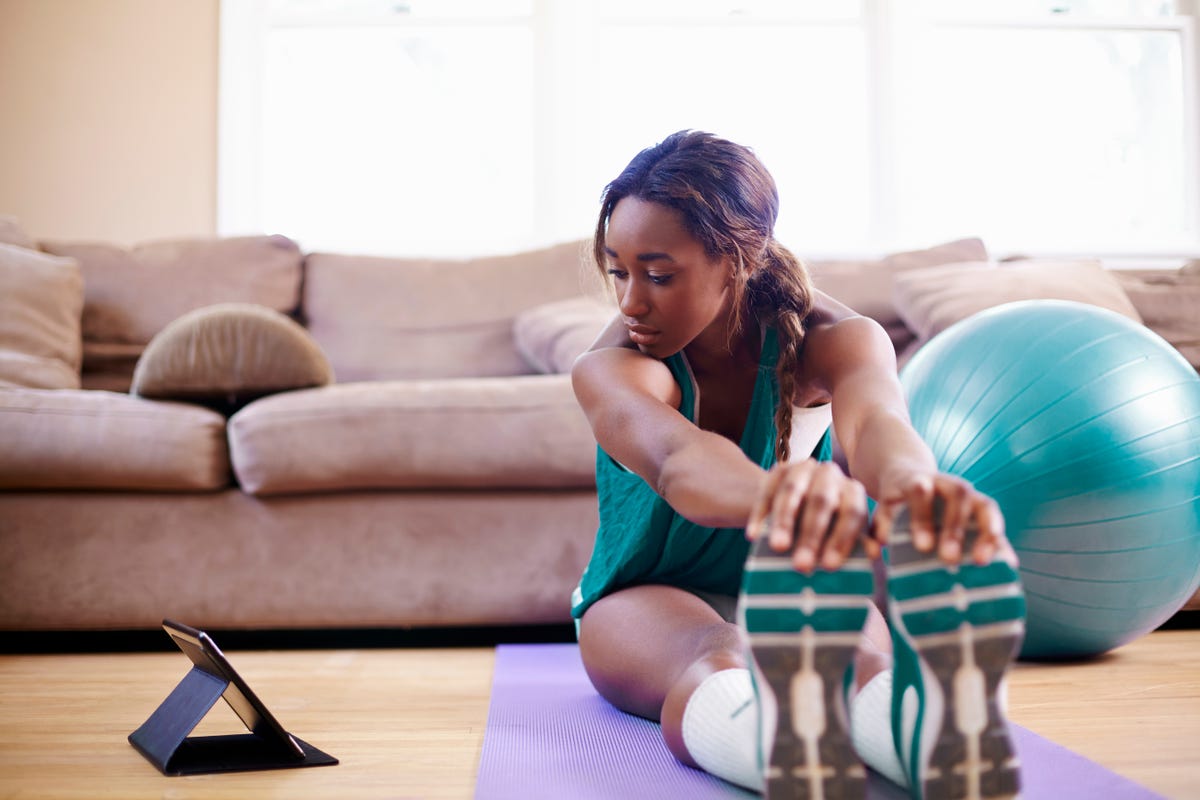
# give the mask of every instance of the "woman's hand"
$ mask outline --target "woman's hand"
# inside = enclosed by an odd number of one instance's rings
[[[808,460],[776,464],[765,476],[747,524],[747,537],[753,541],[764,535],[769,536],[769,546],[778,553],[792,550],[794,567],[801,572],[810,573],[816,568],[835,569],[842,565],[858,540],[867,531],[867,494],[862,484],[846,475],[836,463]],[[877,545],[872,556],[878,556]]]
[[[935,551],[944,562],[958,564],[966,555],[978,564],[988,563],[998,554],[1015,564],[1016,556],[1006,538],[1003,515],[994,499],[981,493],[969,482],[959,477],[943,473],[909,473],[886,479],[881,493],[884,498],[877,508],[872,522],[873,534],[872,542],[887,543],[896,513],[906,505],[909,509],[913,546],[923,552]],[[964,531],[972,523],[977,524],[979,533],[970,554],[963,554]],[[935,518],[935,504],[941,507],[940,529]]]

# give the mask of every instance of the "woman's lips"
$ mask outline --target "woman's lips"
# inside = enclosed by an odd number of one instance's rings
[[[641,345],[649,344],[655,341],[660,337],[661,333],[656,330],[643,325],[627,325],[627,329],[631,340],[636,344]]]

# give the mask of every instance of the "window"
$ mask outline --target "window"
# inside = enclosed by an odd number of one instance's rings
[[[936,236],[940,229],[968,229],[973,221],[986,220],[985,238],[989,243],[1048,251],[1067,249],[1114,252],[1124,249],[1156,250],[1194,246],[1198,237],[1195,189],[1198,177],[1194,82],[1185,80],[1193,67],[1189,25],[1163,13],[1164,2],[1096,2],[1075,4],[1023,2],[1032,12],[1043,6],[1059,9],[1057,14],[1019,18],[988,17],[978,13],[981,4],[940,2],[925,4],[939,12],[915,17],[904,35],[903,79],[897,82],[896,151],[897,229],[923,237]],[[976,13],[952,17],[957,4]],[[1145,16],[1112,16],[1116,11],[1132,14],[1140,9]]]
[[[465,255],[512,250],[589,235],[601,189],[638,150],[683,127],[706,129],[753,146],[776,178],[782,198],[778,237],[804,255],[875,252],[979,234],[994,251],[1177,254],[1200,252],[1200,172],[1194,20],[1164,0],[807,0],[804,4],[782,0],[226,0],[222,6],[221,142],[218,220],[222,233],[268,230],[294,236],[305,248],[387,254]]]

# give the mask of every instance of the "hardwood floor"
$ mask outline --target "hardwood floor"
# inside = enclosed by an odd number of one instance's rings
[[[1200,630],[1158,631],[1092,661],[1060,664],[1019,663],[1010,675],[1010,718],[1036,732],[1174,800],[1195,800],[1200,797]]]
[[[189,662],[179,653],[0,656],[0,798],[288,798],[471,798],[487,716],[494,655],[489,648],[438,649],[267,651],[229,652],[230,660],[289,731],[341,759],[341,766],[165,779],[125,741],[187,672]],[[1031,729],[1175,800],[1200,797],[1200,630],[1159,631],[1098,660],[1071,664],[1019,664],[1011,674],[1010,717]],[[199,735],[242,732],[238,719],[220,702],[194,732]]]
[[[490,649],[400,650],[228,652],[229,660],[288,731],[340,759],[340,766],[176,778],[162,777],[126,740],[187,672],[190,665],[180,653],[98,655],[10,656],[0,657],[0,797],[41,798],[229,798],[471,798],[488,709],[493,653]],[[220,701],[194,732],[199,735],[245,732],[238,718]]]

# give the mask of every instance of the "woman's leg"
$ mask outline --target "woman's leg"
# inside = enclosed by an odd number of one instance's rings
[[[644,585],[623,590],[598,600],[586,613],[580,625],[580,648],[585,667],[596,690],[617,708],[661,723],[668,747],[682,762],[696,766],[682,742],[681,725],[684,708],[695,689],[709,676],[722,670],[747,667],[745,637],[736,625],[724,621],[710,605],[689,591],[662,585]],[[863,639],[855,659],[855,684],[858,689],[891,666],[891,636],[881,611],[872,605],[863,632]]]
[[[890,630],[882,613],[873,603],[869,609],[868,616],[863,629],[863,638],[855,657],[855,688],[860,689],[881,672],[892,669],[892,647]]]
[[[582,617],[579,640],[584,666],[596,690],[617,708],[661,723],[664,738],[673,755],[690,766],[698,766],[683,744],[682,723],[684,710],[695,689],[709,676],[724,670],[746,667],[744,638],[736,625],[723,620],[709,604],[695,595],[679,588],[661,585],[647,585],[627,588],[598,600]]]

